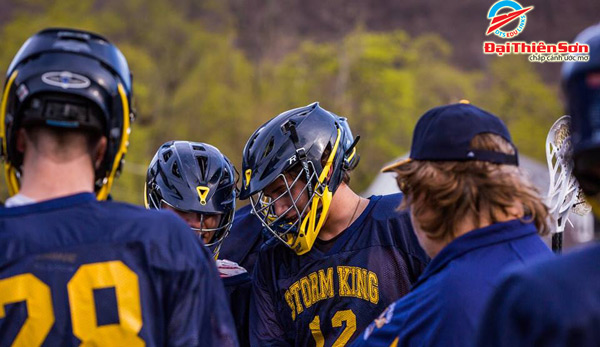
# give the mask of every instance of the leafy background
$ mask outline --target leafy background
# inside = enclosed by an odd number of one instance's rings
[[[487,10],[493,1],[429,2],[360,1],[232,0],[227,1],[161,0],[0,0],[0,70],[5,71],[17,50],[28,37],[45,27],[73,27],[101,33],[119,46],[127,58],[134,75],[135,105],[138,115],[132,134],[124,172],[113,188],[113,198],[141,204],[146,168],[159,144],[174,139],[207,142],[217,146],[240,168],[242,149],[249,135],[263,122],[285,110],[318,101],[327,109],[347,117],[355,135],[362,135],[358,147],[362,162],[353,174],[352,185],[357,192],[365,189],[383,164],[408,151],[413,128],[419,116],[429,108],[465,99],[498,115],[506,121],[521,152],[543,162],[545,135],[553,121],[563,114],[559,84],[559,64],[530,64],[525,56],[486,56],[481,53],[483,41],[494,39],[484,35]],[[537,7],[528,14],[528,24],[520,40],[572,40],[576,33],[600,18],[596,1],[579,0],[568,3],[550,0],[529,2]],[[0,199],[7,198],[6,185],[0,185]]]

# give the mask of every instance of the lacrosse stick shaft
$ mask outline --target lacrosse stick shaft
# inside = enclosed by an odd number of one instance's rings
[[[564,233],[560,232],[552,235],[552,251],[557,254],[561,254],[562,252],[563,234]]]

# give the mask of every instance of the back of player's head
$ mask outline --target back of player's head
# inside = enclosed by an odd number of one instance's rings
[[[574,173],[585,193],[591,197],[600,193],[600,23],[583,30],[575,39],[577,43],[589,45],[589,60],[585,62],[571,61],[564,63],[562,69],[562,75],[563,89],[567,98],[567,104],[568,112],[571,116],[571,127],[572,133],[571,137],[574,151]]]
[[[262,220],[264,225],[280,239],[298,253],[302,254],[310,250],[325,220],[332,197],[342,181],[345,172],[353,169],[358,163],[355,148],[356,142],[352,137],[346,119],[338,116],[322,108],[315,102],[307,106],[286,111],[270,120],[255,131],[246,144],[243,152],[242,173],[243,177],[241,199],[251,198],[256,213]],[[304,194],[308,194],[309,202],[300,212],[295,204],[289,208],[296,208],[298,219],[290,224],[281,217],[273,214],[272,203],[262,193],[265,188],[280,178],[286,181],[285,174],[291,175],[294,183],[304,184]],[[259,194],[256,199],[252,198],[255,194]]]
[[[114,179],[118,174],[127,149],[130,126],[133,116],[131,105],[132,95],[132,77],[125,58],[116,46],[97,34],[73,29],[46,29],[29,38],[20,49],[9,66],[0,111],[2,154],[6,161],[5,169],[10,195],[18,193],[23,154],[16,149],[16,139],[19,129],[40,127],[58,129],[80,130],[86,134],[100,134],[107,138],[107,149],[101,164],[95,173],[95,191],[98,199],[105,199],[108,195]]]
[[[160,147],[151,161],[147,173],[145,189],[145,203],[147,208],[159,209],[163,208],[165,204],[177,210],[196,213],[203,215],[210,214],[217,214],[221,216],[219,225],[213,230],[201,230],[202,232],[215,231],[214,235],[206,246],[215,246],[215,252],[218,253],[218,247],[227,234],[232,224],[235,210],[237,194],[236,179],[236,171],[230,160],[215,147],[205,143],[182,141],[169,141]]]
[[[532,183],[527,180],[518,168],[517,150],[504,123],[495,115],[469,104],[453,104],[432,109],[425,113],[418,121],[413,134],[413,142],[409,159],[400,161],[384,168],[384,171],[393,171],[397,173],[398,185],[406,197],[403,201],[402,208],[410,206],[420,226],[431,238],[445,239],[454,237],[458,226],[467,215],[485,217],[493,223],[502,215],[509,215],[510,210],[518,201],[526,218],[533,220],[541,233],[547,233],[546,217],[548,213]]]

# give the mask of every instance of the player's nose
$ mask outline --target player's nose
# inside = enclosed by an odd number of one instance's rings
[[[289,199],[285,198],[283,198],[274,202],[274,210],[276,215],[279,216],[284,216],[285,214],[285,218],[289,217],[289,212],[291,212]]]

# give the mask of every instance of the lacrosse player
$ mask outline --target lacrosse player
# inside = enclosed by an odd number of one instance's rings
[[[356,342],[355,346],[468,346],[473,340],[486,301],[499,280],[500,273],[508,267],[528,263],[539,257],[548,256],[552,253],[538,235],[547,233],[546,217],[548,213],[535,188],[519,170],[517,150],[504,123],[492,114],[467,103],[458,103],[434,108],[425,113],[419,120],[414,130],[410,158],[391,165],[383,170],[396,172],[399,189],[407,196],[400,207],[410,209],[411,220],[419,242],[432,259],[409,294],[392,304],[366,330]]]

